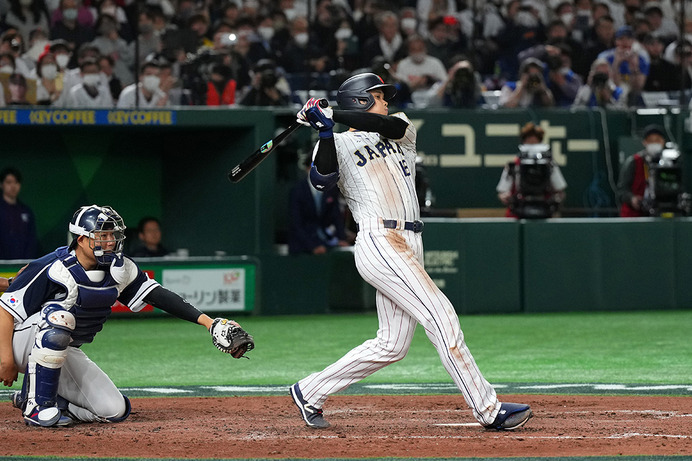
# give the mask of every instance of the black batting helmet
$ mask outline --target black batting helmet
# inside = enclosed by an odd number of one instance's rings
[[[383,91],[385,100],[391,99],[396,93],[396,89],[394,85],[384,83],[381,77],[373,73],[362,73],[351,77],[342,83],[337,92],[336,100],[340,108],[346,110],[359,110],[366,111],[374,105],[375,101],[373,95],[368,91],[379,89]]]

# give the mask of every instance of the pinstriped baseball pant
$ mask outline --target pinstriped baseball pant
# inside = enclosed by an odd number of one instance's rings
[[[376,299],[379,327],[376,338],[367,341],[353,349],[332,365],[299,381],[299,385],[305,400],[320,409],[329,395],[340,391],[386,366],[403,358],[408,351],[417,324],[421,324],[430,340],[437,350],[443,365],[450,375],[479,422],[484,425],[493,423],[500,406],[494,389],[483,377],[465,343],[456,312],[452,304],[434,283],[423,267],[423,255],[422,234],[409,231],[385,229],[376,223],[359,223],[360,229],[355,247],[355,262],[360,275],[377,290]]]

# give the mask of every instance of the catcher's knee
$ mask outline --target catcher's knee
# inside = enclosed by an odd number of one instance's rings
[[[115,423],[121,422],[128,418],[131,412],[131,404],[129,398],[123,395],[123,398],[125,406],[124,410],[122,412],[121,416],[118,416],[107,418],[108,422]]]
[[[108,408],[97,410],[101,415],[98,416],[98,422],[115,423],[121,422],[128,418],[131,412],[131,405],[130,401],[126,396],[122,395],[122,399]]]

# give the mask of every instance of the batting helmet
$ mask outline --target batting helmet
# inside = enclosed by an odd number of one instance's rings
[[[375,100],[370,91],[377,89],[383,90],[385,100],[391,99],[396,93],[396,89],[394,85],[384,83],[381,77],[373,73],[362,73],[351,77],[344,81],[339,88],[336,96],[336,100],[340,108],[346,110],[359,110],[366,111],[374,105]]]
[[[92,247],[96,259],[99,264],[109,264],[112,262],[114,255],[121,255],[123,250],[126,226],[118,213],[110,207],[104,206],[91,205],[82,207],[75,212],[69,224],[69,231],[74,238],[70,246],[71,249],[75,247],[78,236],[85,236],[93,240]],[[102,246],[113,241],[116,243],[112,250],[104,250]],[[103,233],[112,234],[104,238]]]

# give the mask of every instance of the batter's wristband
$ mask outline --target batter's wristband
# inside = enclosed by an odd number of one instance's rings
[[[319,135],[320,139],[333,138],[333,130],[334,129],[330,128],[326,130],[321,130],[319,131]]]

